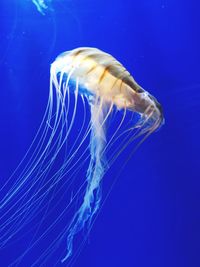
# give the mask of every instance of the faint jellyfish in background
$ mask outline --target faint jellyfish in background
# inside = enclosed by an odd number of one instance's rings
[[[51,202],[59,210],[58,202],[61,197],[60,188],[65,184],[67,185],[64,194],[71,196],[65,207],[57,214],[56,218],[41,234],[35,235],[25,251],[16,259],[15,263],[19,263],[44,237],[48,235],[59,221],[63,219],[68,211],[71,215],[71,219],[65,222],[65,226],[51,243],[37,258],[35,264],[44,264],[51,255],[57,251],[62,242],[66,243],[65,251],[61,253],[60,261],[64,262],[72,256],[75,237],[80,231],[84,231],[86,241],[94,219],[101,207],[102,191],[102,178],[128,145],[133,144],[133,152],[148,136],[159,128],[164,123],[162,108],[155,98],[142,88],[136,82],[122,64],[109,54],[95,48],[82,47],[65,52],[58,56],[51,66],[49,98],[45,113],[37,134],[24,158],[8,181],[8,185],[14,181],[0,201],[0,218],[4,220],[0,225],[0,243],[2,248],[29,224],[33,224],[39,214],[43,218],[37,227],[37,233],[45,221],[49,221],[53,208],[49,208]],[[9,186],[5,184],[0,191]]]
[[[48,10],[50,5],[52,1],[53,0],[32,0],[32,1],[35,5],[36,6],[38,11],[43,15],[45,15],[45,14],[47,10],[47,8]]]

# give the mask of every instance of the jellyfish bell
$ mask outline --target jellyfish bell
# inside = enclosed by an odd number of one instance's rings
[[[66,225],[48,246],[34,262],[42,267],[47,260],[59,247],[63,240],[68,245],[61,257],[63,262],[69,259],[73,254],[73,247],[76,235],[83,229],[86,240],[93,221],[101,206],[102,190],[102,179],[107,171],[130,143],[135,142],[141,138],[135,147],[141,144],[150,134],[158,129],[164,123],[162,108],[156,99],[139,85],[121,63],[109,54],[96,48],[82,47],[60,54],[51,65],[50,76],[49,98],[45,113],[37,133],[27,153],[5,186],[12,184],[7,192],[0,200],[0,248],[4,247],[19,234],[31,224],[35,227],[33,222],[43,213],[43,218],[40,223],[36,225],[36,233],[24,252],[15,260],[13,264],[21,263],[22,259],[28,255],[32,249],[39,245],[42,239],[54,232],[54,226],[64,219]],[[49,202],[53,202],[57,202],[52,206],[59,211],[54,221],[39,235],[40,228],[44,229],[47,221],[51,220],[51,210]],[[69,195],[69,201],[64,208],[59,207],[61,196],[59,187],[66,186],[66,191],[63,195]],[[76,209],[68,223],[65,219],[65,214],[72,210],[72,206]],[[120,120],[117,116],[115,122],[111,122],[116,113],[120,115]],[[79,181],[75,185],[80,184],[77,189],[74,185],[75,178]]]
[[[81,88],[84,88],[85,92],[98,98],[102,98],[104,102],[111,103],[119,109],[128,109],[147,117],[149,122],[152,121],[152,127],[155,128],[159,127],[164,122],[162,108],[156,99],[146,91],[139,85],[136,82],[127,70],[123,66],[120,62],[110,55],[96,48],[82,47],[84,48],[79,48],[60,54],[51,66],[51,76],[57,81],[57,74],[68,74],[71,80],[78,80],[81,93]]]

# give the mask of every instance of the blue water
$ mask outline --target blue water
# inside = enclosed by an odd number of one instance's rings
[[[97,47],[111,54],[124,64],[138,82],[160,101],[164,109],[165,125],[146,140],[129,161],[117,179],[92,229],[89,238],[73,266],[80,267],[200,267],[199,251],[200,229],[200,159],[199,154],[200,144],[199,140],[200,120],[200,83],[199,68],[200,56],[199,3],[195,1],[170,1],[164,0],[142,1],[126,0],[106,1],[54,0],[51,4],[52,9],[43,16],[31,1],[15,0],[11,1],[3,0],[0,3],[0,75],[1,79],[0,102],[1,125],[0,130],[0,177],[2,186],[15,168],[29,146],[40,123],[48,98],[50,65],[61,52],[82,46]],[[24,238],[0,251],[0,267],[7,267],[30,240]],[[40,247],[36,247],[18,266],[26,267],[31,266],[35,259],[41,255]],[[109,191],[118,173],[118,169],[116,165],[103,183],[106,192]],[[127,150],[119,160],[123,163],[131,152]],[[58,259],[52,259],[51,263],[36,266],[54,266]],[[55,266],[69,266],[60,262]],[[65,221],[59,227],[65,227]],[[48,245],[48,237],[44,242]]]

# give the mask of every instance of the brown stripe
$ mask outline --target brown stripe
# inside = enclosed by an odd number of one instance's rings
[[[73,56],[75,57],[78,56],[78,55],[86,50],[85,48],[81,48],[83,49],[78,49],[78,52],[77,50]]]
[[[80,62],[80,63],[83,62],[88,59],[93,59],[90,54],[88,55],[84,55],[86,56],[82,58]],[[86,74],[90,73],[91,72],[96,68],[99,63],[98,62],[93,60],[95,64],[96,65],[92,67]],[[81,51],[83,52],[87,50],[85,49],[83,50]],[[93,55],[95,55],[94,53]]]
[[[115,77],[115,80],[110,89],[109,89],[112,90],[116,83],[119,81],[119,78],[117,78]],[[120,92],[121,92],[121,87],[120,87]],[[122,84],[122,81],[121,81]],[[120,85],[120,86],[122,86]]]
[[[91,67],[91,69],[85,74],[88,74],[92,72],[97,66],[96,64],[95,66]]]
[[[110,63],[109,65],[108,72],[112,75],[118,78],[121,77],[122,73],[124,73],[125,69],[123,66],[116,61],[117,62],[113,62],[112,66]]]
[[[80,64],[86,60],[86,59],[90,57],[87,55],[84,57],[84,52],[88,51],[90,49],[85,48],[81,48],[83,49],[80,49],[76,52],[73,54],[72,53],[73,58],[73,62],[77,56],[81,54],[83,54],[83,57],[80,61],[79,59],[79,64]],[[88,74],[91,70],[92,71],[92,69],[88,71]]]
[[[104,67],[104,70],[99,79],[98,83],[101,83],[105,76],[108,71],[109,67],[108,65],[105,69]]]

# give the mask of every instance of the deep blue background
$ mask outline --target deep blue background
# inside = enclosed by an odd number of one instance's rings
[[[28,147],[41,120],[48,96],[49,76],[50,64],[60,52],[82,46],[95,46],[110,53],[122,62],[140,84],[154,95],[163,105],[166,123],[160,131],[152,135],[140,148],[126,166],[114,187],[90,235],[90,241],[83,250],[75,265],[81,267],[196,267],[200,266],[200,160],[199,153],[200,143],[199,139],[200,123],[200,37],[199,6],[198,1],[162,0],[120,0],[112,1],[70,0],[54,1],[54,13],[49,13],[42,17],[30,0],[1,0],[0,7],[0,115],[1,119],[0,132],[0,177],[3,181],[10,175]],[[0,262],[0,267],[6,267],[2,258]]]

